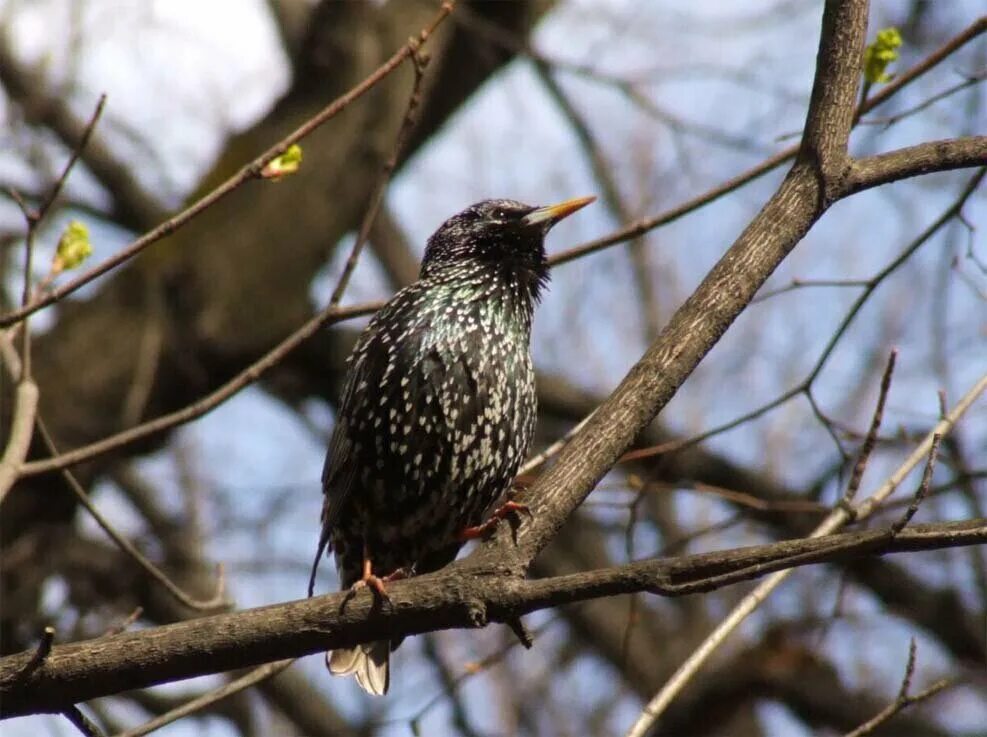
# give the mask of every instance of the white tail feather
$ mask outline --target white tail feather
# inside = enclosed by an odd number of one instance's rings
[[[358,685],[370,694],[385,695],[389,686],[389,665],[390,643],[386,641],[379,641],[350,648],[337,649],[327,653],[326,665],[332,675],[355,675]]]

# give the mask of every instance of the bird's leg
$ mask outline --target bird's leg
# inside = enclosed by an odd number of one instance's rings
[[[399,568],[386,576],[380,577],[374,574],[371,559],[365,548],[363,559],[362,577],[350,587],[346,597],[346,601],[355,596],[358,591],[364,588],[370,588],[378,602],[390,603],[390,597],[386,590],[386,584],[395,581],[410,577],[409,569]]]
[[[385,583],[402,580],[411,577],[411,569],[402,567],[395,570],[391,573],[379,580]]]
[[[513,501],[509,496],[506,502],[494,510],[486,521],[479,525],[462,529],[457,536],[459,541],[464,542],[474,539],[484,538],[496,528],[500,521],[508,517],[513,513],[525,513],[531,515],[528,505]]]
[[[351,586],[350,591],[354,595],[361,589],[367,587],[371,588],[379,598],[385,601],[389,601],[389,596],[385,589],[385,581],[372,573],[372,561],[365,550],[363,560],[363,564],[362,577]]]

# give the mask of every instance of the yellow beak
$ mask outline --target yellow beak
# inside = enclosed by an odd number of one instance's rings
[[[561,220],[596,200],[596,196],[589,196],[569,199],[556,204],[538,208],[522,218],[521,222],[525,225],[533,225],[545,223],[550,227]]]

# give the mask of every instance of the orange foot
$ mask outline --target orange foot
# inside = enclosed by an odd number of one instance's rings
[[[390,597],[386,590],[386,584],[395,581],[406,578],[410,575],[405,568],[399,568],[387,576],[379,577],[372,573],[372,561],[366,557],[363,562],[363,576],[351,586],[343,603],[354,597],[362,588],[370,588],[379,602],[390,602]]]
[[[500,521],[506,518],[513,512],[531,514],[529,507],[527,505],[516,502],[512,500],[508,500],[491,514],[490,518],[480,525],[472,527],[467,527],[460,531],[457,538],[460,542],[465,542],[469,540],[482,538],[488,535],[496,528]]]

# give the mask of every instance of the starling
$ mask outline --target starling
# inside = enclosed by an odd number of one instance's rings
[[[317,566],[327,545],[334,552],[342,588],[369,586],[386,599],[384,583],[395,578],[435,571],[453,560],[465,540],[489,528],[496,518],[481,526],[486,511],[509,489],[533,439],[537,398],[529,343],[533,311],[549,278],[543,239],[553,224],[596,199],[588,196],[538,208],[510,200],[483,200],[445,221],[428,241],[418,281],[397,293],[373,318],[354,347],[322,476],[324,498],[321,535],[308,586],[312,596]],[[389,682],[389,653],[399,642],[382,641],[327,652],[327,667],[333,675],[355,674],[358,684],[370,694],[386,694]],[[510,504],[494,513],[499,518]]]

